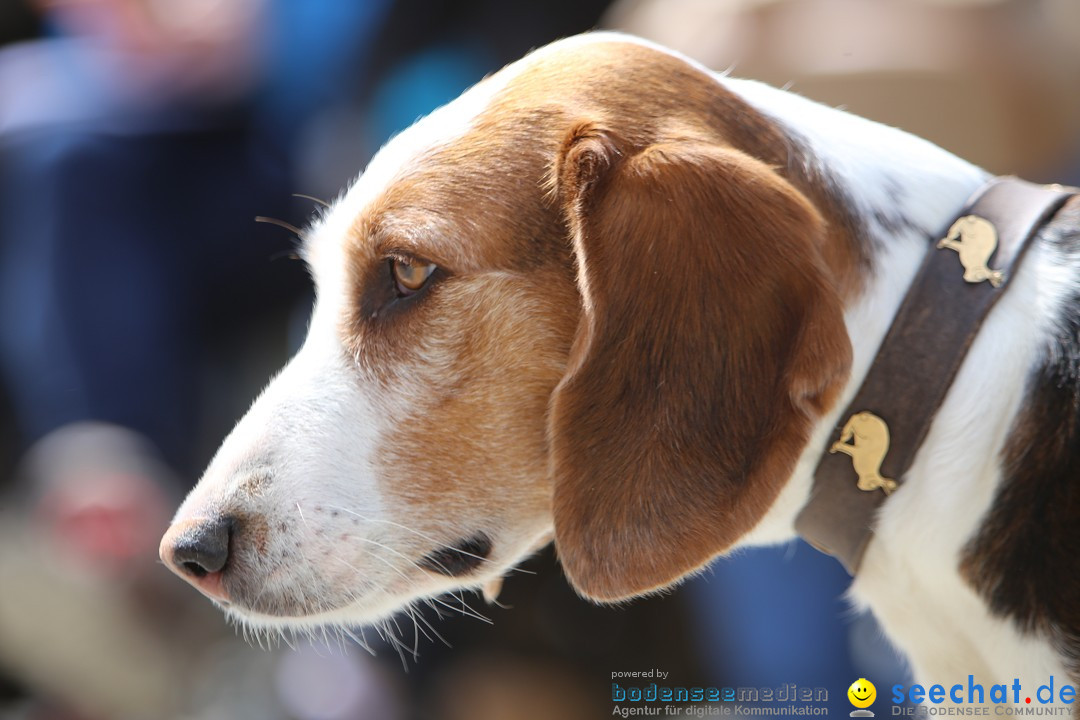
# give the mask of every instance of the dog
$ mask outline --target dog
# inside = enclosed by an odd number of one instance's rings
[[[719,75],[676,53],[626,35],[595,33],[557,41],[492,75],[388,142],[354,184],[305,233],[303,250],[318,295],[306,341],[226,439],[160,543],[164,563],[251,628],[370,624],[420,599],[463,588],[494,588],[519,561],[553,540],[566,575],[582,597],[612,603],[672,586],[736,547],[788,542],[811,489],[812,475],[925,255],[990,175],[924,140],[758,83]],[[859,607],[869,607],[920,678],[936,682],[973,675],[983,682],[1080,677],[1080,337],[1080,201],[1073,199],[1041,231],[968,352],[904,481],[886,499],[850,595]]]

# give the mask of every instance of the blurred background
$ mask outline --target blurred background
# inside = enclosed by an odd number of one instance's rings
[[[922,135],[992,170],[1047,181],[1080,182],[1080,3],[1075,0],[559,0],[520,4],[489,0],[0,0],[0,718],[67,720],[151,719],[568,720],[611,716],[611,672],[661,667],[679,685],[772,686],[788,683],[829,688],[833,714],[847,714],[844,690],[858,676],[903,683],[904,667],[882,640],[872,618],[851,612],[841,598],[849,580],[837,564],[802,545],[741,553],[670,594],[615,608],[595,608],[573,596],[549,551],[508,580],[500,608],[469,596],[446,599],[463,611],[428,617],[447,642],[417,634],[410,620],[399,620],[403,652],[370,634],[374,657],[344,640],[265,650],[238,637],[214,608],[157,563],[156,544],[173,510],[249,401],[301,341],[312,295],[288,225],[301,227],[348,183],[385,139],[498,67],[555,38],[598,27],[625,30],[673,46],[715,68],[766,81]]]

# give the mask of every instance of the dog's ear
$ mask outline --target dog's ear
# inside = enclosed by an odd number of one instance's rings
[[[699,568],[751,529],[769,508],[805,446],[813,420],[833,404],[849,372],[851,350],[835,285],[823,260],[824,220],[806,198],[771,168],[743,153],[706,142],[677,140],[631,151],[612,133],[586,123],[569,133],[554,167],[555,188],[572,235],[583,309],[566,374],[553,394],[549,424],[556,546],[568,577],[580,593],[595,600],[617,600],[663,587]]]

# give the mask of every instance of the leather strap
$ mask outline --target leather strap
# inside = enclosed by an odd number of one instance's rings
[[[977,332],[990,309],[1007,288],[1031,237],[1078,190],[1032,184],[1015,178],[996,178],[978,191],[938,245],[931,246],[855,398],[842,415],[815,472],[814,483],[809,500],[796,519],[796,531],[815,547],[836,557],[852,575],[856,573],[873,531],[876,510],[887,497],[885,489],[859,489],[902,482]],[[996,228],[997,250],[989,257],[988,239]]]

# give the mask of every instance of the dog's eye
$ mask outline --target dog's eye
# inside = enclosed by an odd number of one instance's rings
[[[399,297],[406,297],[420,291],[438,266],[430,263],[423,263],[419,261],[396,258],[390,260],[391,272]]]

